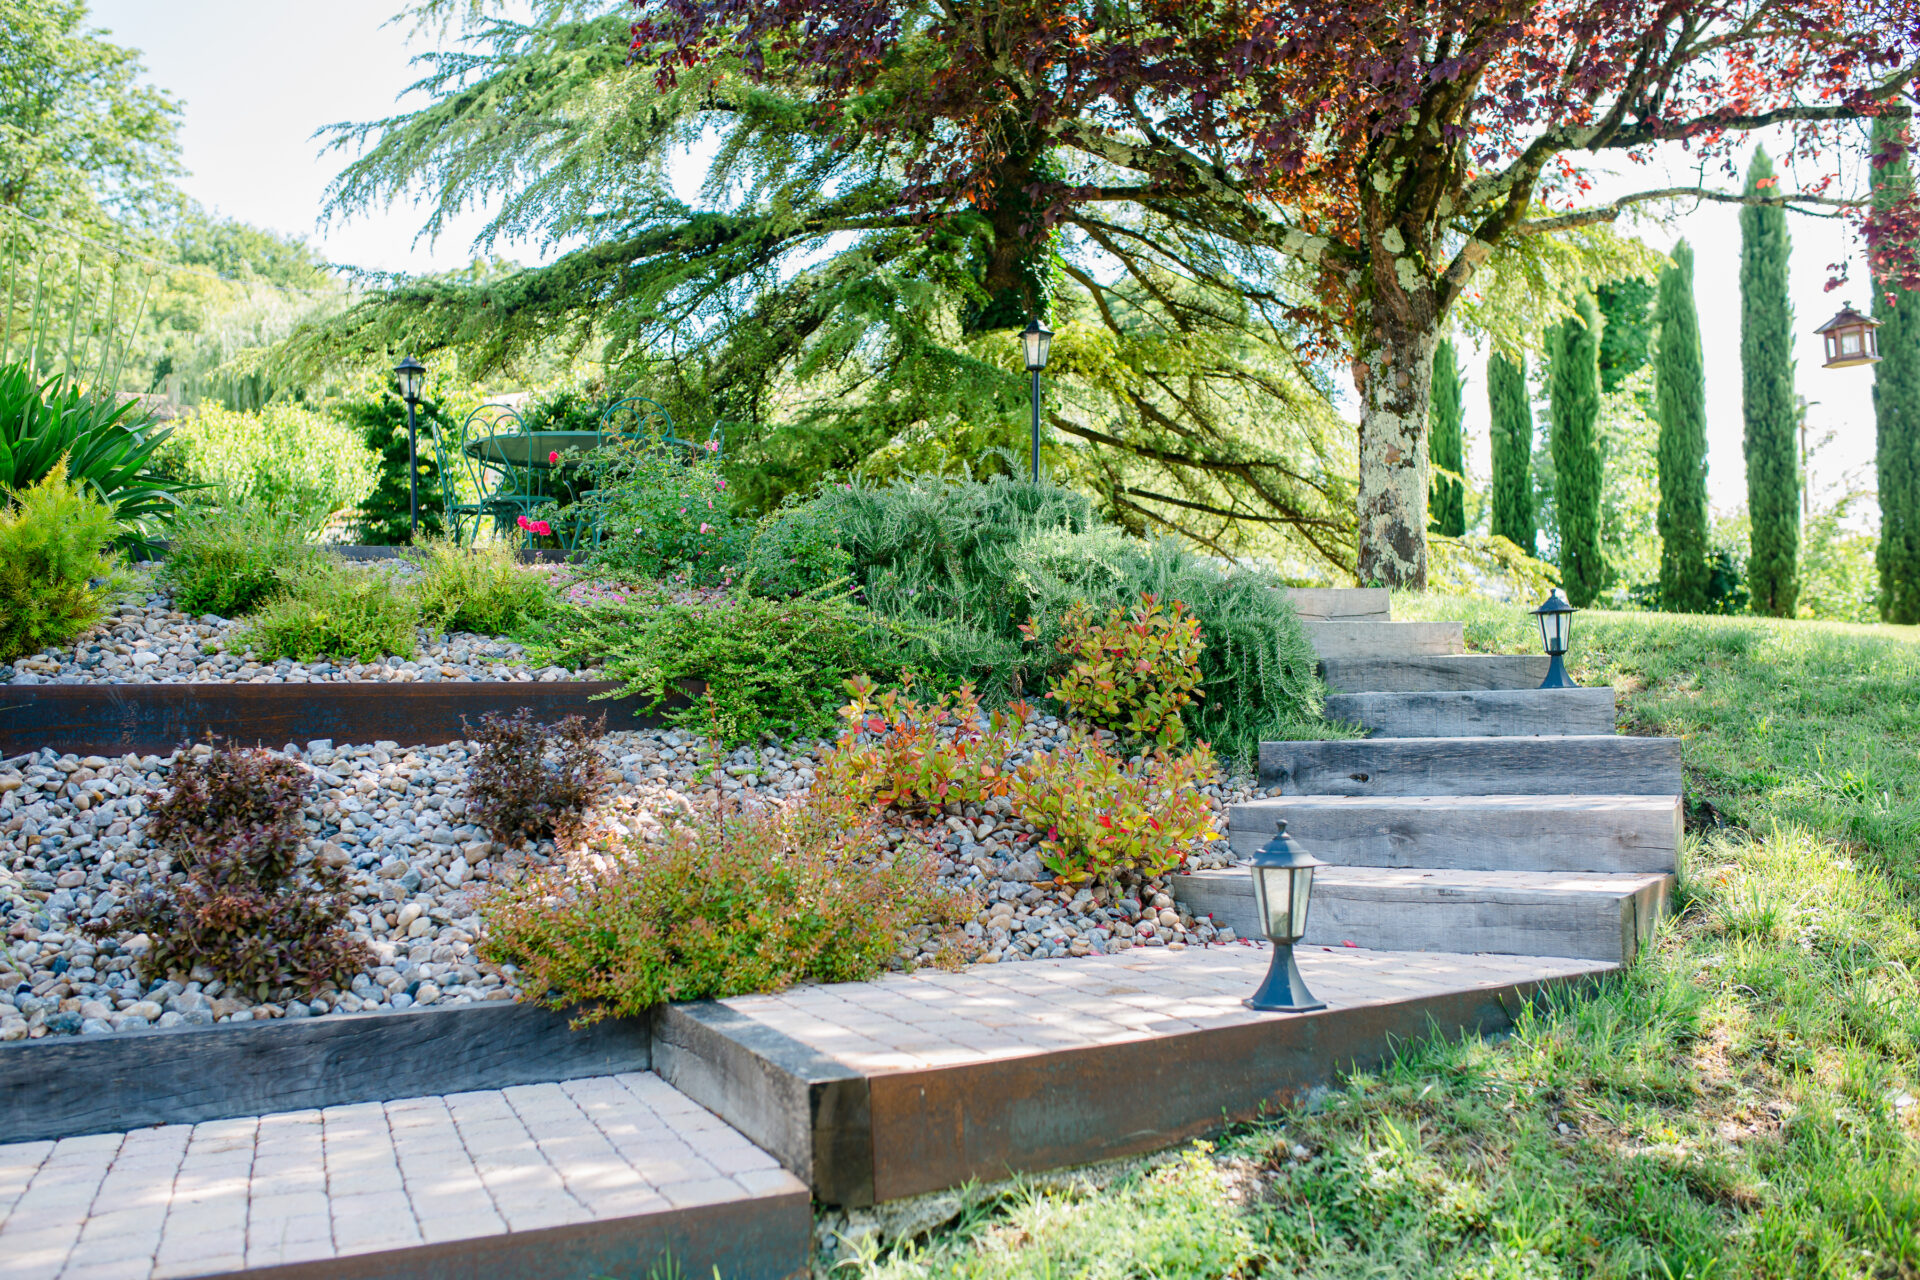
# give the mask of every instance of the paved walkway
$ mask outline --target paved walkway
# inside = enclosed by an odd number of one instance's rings
[[[1130,1041],[1298,1015],[1256,1013],[1241,1005],[1267,971],[1272,952],[1265,944],[1203,948],[1136,948],[1114,955],[972,967],[960,972],[925,970],[871,982],[797,988],[780,994],[731,998],[725,1004],[865,1074],[924,1069]],[[1605,972],[1614,965],[1592,960],[1527,956],[1371,951],[1344,947],[1299,949],[1298,962],[1311,991],[1335,1010],[1448,993]]]
[[[803,1193],[803,1184],[734,1130],[648,1072],[484,1091],[0,1146],[0,1276],[10,1280],[156,1280],[327,1259]]]

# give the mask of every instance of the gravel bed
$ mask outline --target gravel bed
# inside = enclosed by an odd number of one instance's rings
[[[418,629],[416,658],[408,660],[390,656],[375,662],[334,661],[261,663],[237,640],[247,621],[181,613],[154,579],[150,565],[130,570],[134,584],[106,619],[70,645],[47,649],[0,665],[0,683],[15,684],[304,683],[512,681],[537,682],[600,678],[600,671],[530,666],[523,646],[502,638]],[[367,572],[406,572],[376,561]]]
[[[89,938],[81,930],[167,870],[165,857],[145,836],[145,795],[164,788],[168,756],[80,757],[46,751],[0,764],[0,1041],[119,1030],[511,999],[517,995],[513,971],[478,959],[479,906],[494,878],[556,856],[550,843],[509,850],[465,819],[466,744],[405,748],[391,742],[348,747],[320,741],[281,750],[313,771],[305,853],[350,868],[353,934],[370,945],[377,961],[342,990],[329,988],[314,998],[255,1003],[201,971],[142,981],[135,964],[149,944],[144,935]],[[973,918],[937,937],[931,926],[912,931],[898,960],[989,963],[1096,954],[1142,945],[1176,947],[1234,941],[1230,932],[1193,917],[1154,880],[1124,896],[1055,886],[1031,850],[1035,833],[997,802],[889,822],[890,844],[932,849],[943,882],[980,903]],[[810,787],[817,756],[807,744],[736,751],[702,777],[712,752],[697,736],[668,730],[612,733],[601,741],[621,780],[593,817],[596,829],[612,836],[648,828],[664,809],[729,795],[782,799]],[[1221,780],[1204,789],[1217,806],[1261,794],[1249,779]],[[1043,718],[1031,725],[1022,750],[1044,749],[1066,734],[1059,721]],[[1196,844],[1189,867],[1230,865],[1223,840]]]

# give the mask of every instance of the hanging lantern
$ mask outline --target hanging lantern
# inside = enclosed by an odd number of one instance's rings
[[[1841,311],[1815,331],[1823,337],[1825,344],[1825,368],[1844,368],[1876,363],[1880,360],[1876,330],[1879,322],[1854,310],[1847,302]]]

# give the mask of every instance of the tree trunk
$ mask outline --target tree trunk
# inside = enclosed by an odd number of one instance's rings
[[[1354,374],[1360,402],[1357,577],[1361,584],[1424,590],[1427,583],[1426,535],[1429,476],[1427,437],[1433,351],[1439,336],[1438,322],[1396,322],[1383,316],[1381,324],[1364,327],[1357,347]]]

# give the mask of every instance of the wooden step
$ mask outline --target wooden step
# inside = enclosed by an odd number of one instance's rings
[[[1428,655],[1458,654],[1464,652],[1464,628],[1462,622],[1324,621],[1305,621],[1304,625],[1311,643],[1322,660],[1365,658],[1399,659]]]
[[[1357,723],[1377,736],[1398,738],[1445,737],[1604,735],[1615,731],[1615,697],[1611,686],[1589,688],[1415,692],[1375,692],[1333,695],[1326,700],[1325,713],[1327,719]]]
[[[1384,588],[1293,588],[1288,591],[1296,615],[1303,621],[1334,622],[1391,621],[1390,592]]]
[[[1342,693],[1502,689],[1537,689],[1546,678],[1550,661],[1546,655],[1506,654],[1447,654],[1405,657],[1400,659],[1336,658],[1322,662],[1323,675],[1331,690]]]
[[[1316,872],[1304,946],[1575,957],[1619,963],[1629,963],[1666,909],[1675,879],[1672,875],[1394,869],[1366,867],[1325,867]],[[1248,870],[1238,868],[1173,877],[1173,894],[1179,901],[1246,936],[1261,937]]]
[[[1672,873],[1683,833],[1683,808],[1679,795],[1427,796],[1393,798],[1310,796],[1261,799],[1228,806],[1228,836],[1235,852],[1249,857],[1271,838],[1280,823],[1314,855],[1335,865],[1435,869],[1632,873]]]
[[[1682,794],[1679,739],[1596,735],[1542,738],[1488,737],[1416,738],[1377,738],[1343,741],[1266,742],[1261,745],[1259,771],[1264,786],[1281,786],[1285,795],[1426,796],[1625,794],[1668,796]]]

